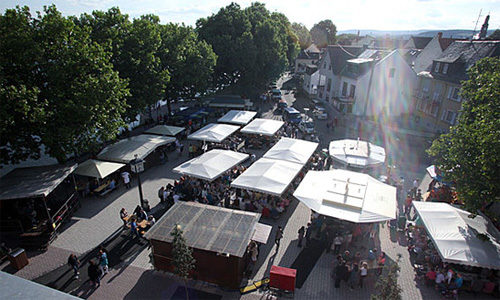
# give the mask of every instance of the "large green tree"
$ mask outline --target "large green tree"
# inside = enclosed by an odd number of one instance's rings
[[[161,45],[158,50],[157,56],[159,57],[163,69],[168,71],[171,77],[169,82],[166,87],[165,92],[169,111],[171,111],[171,101],[181,97],[192,98],[198,95],[203,95],[212,84],[212,77],[217,58],[210,45],[206,42],[199,39],[197,33],[190,27],[171,23],[164,25],[160,25]]]
[[[324,47],[328,45],[334,44],[336,41],[336,35],[337,31],[336,27],[331,20],[323,20],[311,27],[310,33],[312,37],[313,42],[319,47]]]
[[[293,22],[291,26],[293,31],[298,38],[299,43],[301,49],[305,49],[309,47],[312,43],[312,38],[310,33],[306,26],[300,23]]]
[[[458,196],[472,212],[486,204],[495,201],[499,201],[500,189],[498,182],[500,175],[500,58],[486,58],[477,62],[468,72],[469,80],[462,82],[461,96],[463,100],[462,109],[459,115],[457,124],[450,128],[450,132],[442,135],[434,141],[428,152],[444,172],[444,176],[450,181],[454,181]]]

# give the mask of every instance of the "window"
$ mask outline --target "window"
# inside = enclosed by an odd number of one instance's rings
[[[329,70],[332,70],[332,67],[330,63],[329,66]]]
[[[458,87],[450,87],[448,94],[448,99],[454,100],[455,101],[460,102],[461,99],[460,98],[459,92],[460,88]]]
[[[433,95],[432,100],[437,101],[439,98],[441,94],[442,88],[442,84],[440,83],[436,83],[434,87],[434,91]]]
[[[441,62],[436,62],[434,72],[439,72],[441,64],[439,63]]]
[[[442,74],[443,72],[443,74],[447,74],[448,69],[449,65],[450,64],[445,63],[443,66]]]
[[[353,98],[354,98],[355,94],[355,92],[356,86],[351,84],[350,88],[350,92],[349,96]]]
[[[394,78],[395,72],[395,68],[391,68],[389,74],[389,78]]]
[[[431,103],[429,114],[435,117],[437,117],[438,112],[439,108],[439,103],[437,102],[432,102],[432,105]]]
[[[347,82],[343,82],[342,92],[342,96],[346,97],[347,96],[347,92],[348,84]]]
[[[445,112],[444,110],[441,120],[443,120],[445,122],[449,123],[450,125],[454,125],[456,116],[456,112],[450,110],[446,110]]]
[[[331,87],[331,81],[332,83],[331,78],[328,78],[327,89],[328,93],[330,91]]]
[[[323,67],[323,69],[326,69],[326,62],[324,62]]]
[[[422,89],[423,93],[427,93],[429,92],[430,84],[430,79],[426,78],[422,80]]]

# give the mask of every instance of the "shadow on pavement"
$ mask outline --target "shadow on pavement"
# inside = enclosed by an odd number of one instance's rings
[[[148,270],[143,273],[134,286],[124,297],[124,299],[132,300],[141,299],[170,299],[171,295],[176,292],[177,288],[181,286],[176,282],[172,280],[168,280],[161,273],[152,270]]]
[[[321,256],[324,250],[324,245],[320,240],[312,239],[308,247],[304,247],[300,253],[290,267],[297,270],[296,279],[296,287],[300,289],[305,282]],[[292,242],[289,247],[297,247]]]

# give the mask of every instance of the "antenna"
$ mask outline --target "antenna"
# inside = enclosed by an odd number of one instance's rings
[[[478,20],[476,20],[474,29],[471,37],[471,42],[474,38],[474,36],[476,31],[477,25],[481,16],[482,10],[481,8],[477,19]]]

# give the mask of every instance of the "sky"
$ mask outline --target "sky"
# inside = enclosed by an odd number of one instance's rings
[[[291,22],[304,23],[309,29],[316,23],[325,19],[330,19],[337,26],[337,30],[366,29],[377,30],[408,30],[431,29],[473,29],[481,10],[483,10],[476,29],[480,28],[486,14],[490,13],[489,29],[500,29],[500,0],[367,0],[261,0],[269,10],[284,13]],[[54,4],[65,15],[79,15],[84,12],[88,13],[94,10],[106,10],[111,7],[118,6],[122,12],[134,17],[151,13],[159,16],[162,23],[175,22],[194,26],[197,19],[209,16],[232,2],[237,2],[243,7],[249,6],[252,1],[222,0],[24,0],[0,0],[0,8],[2,12],[17,5],[28,5],[32,11],[39,11],[46,5]]]

